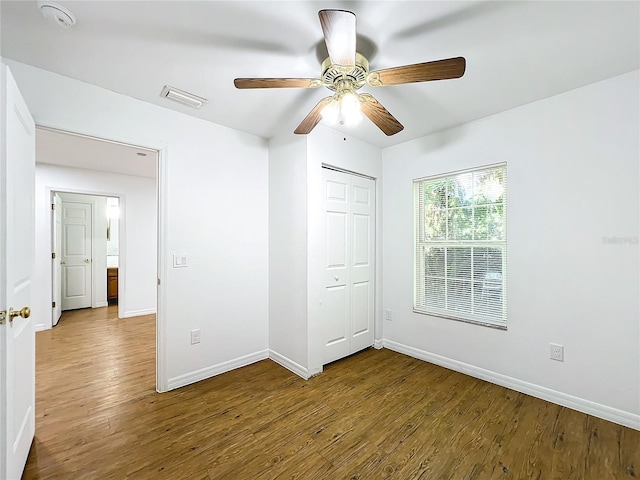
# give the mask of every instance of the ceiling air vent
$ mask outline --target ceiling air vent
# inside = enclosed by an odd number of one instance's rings
[[[201,108],[206,102],[207,104],[207,99],[203,98],[167,85],[165,85],[161,92],[160,96],[177,102],[182,104],[197,109]]]

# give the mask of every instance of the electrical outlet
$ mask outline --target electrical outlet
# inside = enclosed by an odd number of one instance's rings
[[[200,343],[200,329],[193,329],[195,330],[191,330],[191,343],[192,345]]]
[[[392,311],[390,309],[386,309],[385,312],[385,320],[390,321],[392,321]]]
[[[563,345],[551,343],[550,346],[550,358],[553,360],[564,362],[564,347]]]

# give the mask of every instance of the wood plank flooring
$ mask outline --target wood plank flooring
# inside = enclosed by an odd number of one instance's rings
[[[640,477],[640,432],[438,367],[388,350],[367,350],[326,367],[324,373],[306,382],[269,359],[162,395],[155,392],[155,320],[153,316],[117,320],[117,307],[66,312],[57,328],[37,334],[37,369],[36,434],[23,479],[227,479],[546,479],[618,479]]]

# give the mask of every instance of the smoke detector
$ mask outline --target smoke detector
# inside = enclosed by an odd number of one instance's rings
[[[57,3],[45,1],[39,1],[37,4],[43,16],[47,19],[51,20],[62,28],[67,29],[76,24],[76,17],[69,10]]]

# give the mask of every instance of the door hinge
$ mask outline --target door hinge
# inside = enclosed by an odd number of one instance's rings
[[[54,300],[52,303],[52,308],[55,308],[56,307],[56,303]]]
[[[54,252],[52,252],[52,259],[55,259],[56,257],[56,253]]]
[[[158,277],[157,282],[158,287],[161,283],[160,279]]]
[[[51,205],[51,209],[54,210],[56,209],[56,206],[53,202]]]

